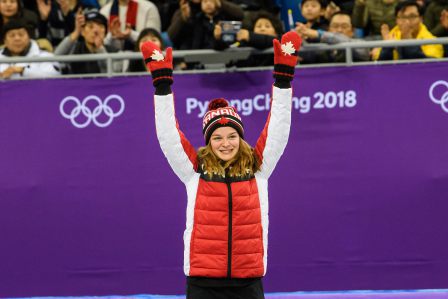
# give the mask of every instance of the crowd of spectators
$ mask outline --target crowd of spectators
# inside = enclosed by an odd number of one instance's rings
[[[55,55],[108,53],[128,51],[139,51],[140,44],[147,40],[157,42],[162,49],[168,46],[181,50],[209,49],[222,50],[239,47],[250,47],[262,50],[272,46],[272,40],[281,36],[285,30],[295,30],[304,40],[304,44],[320,43],[331,44],[368,40],[430,39],[448,36],[448,0],[419,1],[381,0],[159,0],[0,0],[0,58],[19,56],[30,57],[43,57]],[[0,78],[11,78],[19,76],[46,76],[64,73],[81,74],[107,72],[106,61],[97,61],[58,63],[0,63]],[[357,61],[448,57],[447,46],[435,44],[409,47],[360,48],[353,50],[353,59]],[[345,62],[345,50],[325,50],[300,52],[300,63]],[[235,61],[229,64],[239,67],[252,66],[263,66],[272,64],[272,54],[257,53],[244,61]],[[117,72],[135,72],[146,71],[143,62],[131,60],[114,62],[113,69]],[[201,68],[200,64],[187,64],[181,61],[175,61],[176,69]]]

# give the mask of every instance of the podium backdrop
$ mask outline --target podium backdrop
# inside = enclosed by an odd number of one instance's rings
[[[293,115],[289,144],[270,181],[270,225],[267,275],[264,280],[266,292],[319,290],[448,288],[448,63],[430,63],[387,66],[369,66],[311,69],[297,69],[294,84]],[[150,76],[94,79],[65,79],[0,82],[0,297],[153,294],[181,294],[185,292],[185,280],[182,268],[186,199],[184,187],[171,170],[158,145],[154,125],[153,89]],[[264,125],[268,112],[272,80],[271,71],[242,73],[176,75],[173,87],[179,124],[194,146],[202,146],[201,117],[210,98],[226,97],[238,108],[243,119],[248,141],[253,145]]]

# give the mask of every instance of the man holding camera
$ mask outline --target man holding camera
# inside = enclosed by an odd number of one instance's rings
[[[194,49],[211,49],[215,48],[214,30],[216,24],[223,20],[236,21],[241,21],[244,16],[244,12],[240,6],[225,0],[180,0],[180,8],[173,16],[171,24],[167,31],[169,37],[177,49],[185,50]]]

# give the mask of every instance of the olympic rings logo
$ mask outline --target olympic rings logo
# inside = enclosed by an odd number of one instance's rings
[[[444,81],[445,80],[440,80],[435,82],[431,85],[431,86],[429,90],[429,96],[432,101],[437,104],[441,106],[444,111],[448,113],[448,82]],[[445,90],[446,89],[440,98],[436,98],[433,93],[435,88],[439,86],[445,86]]]
[[[77,98],[73,96],[68,96],[63,99],[60,104],[60,112],[63,117],[70,120],[73,125],[78,128],[86,128],[92,121],[97,126],[101,128],[107,127],[112,123],[113,119],[121,115],[125,108],[125,104],[123,98],[115,94],[111,94],[103,101],[98,97],[94,95],[90,95],[86,97],[81,101]],[[114,100],[118,101],[119,107],[118,111],[114,112],[109,103]],[[66,105],[70,102],[74,102],[75,106],[71,111],[66,111]],[[95,102],[95,106],[93,109],[86,105],[91,101]],[[83,115],[87,119],[84,121],[79,121],[78,116]],[[103,114],[107,117],[98,117]]]

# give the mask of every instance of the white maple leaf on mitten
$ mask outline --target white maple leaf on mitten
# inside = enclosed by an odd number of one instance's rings
[[[153,54],[151,56],[152,59],[157,61],[161,61],[164,60],[164,57],[162,53],[156,49],[154,49]]]
[[[286,44],[282,44],[281,47],[283,54],[286,55],[291,56],[291,54],[295,53],[296,50],[295,49],[293,45],[289,40]]]

